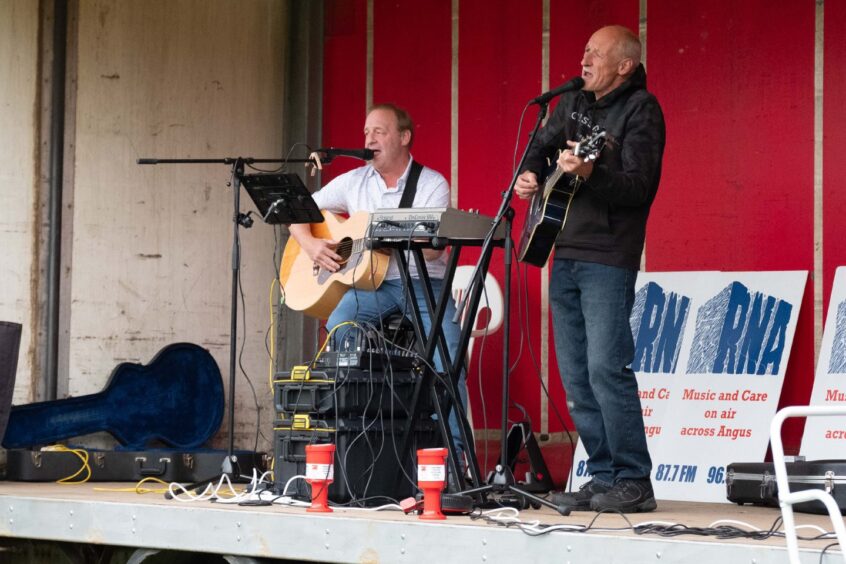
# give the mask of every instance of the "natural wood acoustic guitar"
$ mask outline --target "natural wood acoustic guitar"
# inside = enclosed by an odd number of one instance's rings
[[[335,252],[343,257],[340,270],[333,273],[315,264],[302,249],[293,237],[289,238],[284,251],[280,271],[280,281],[284,288],[286,306],[296,311],[300,311],[307,315],[323,319],[327,318],[350,287],[366,290],[375,290],[384,280],[389,265],[390,255],[382,251],[371,251],[364,246],[371,215],[367,212],[358,212],[345,219],[329,212],[323,211],[325,222],[310,224],[312,236],[339,241]]]

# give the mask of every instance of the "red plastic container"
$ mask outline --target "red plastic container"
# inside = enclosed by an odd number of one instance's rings
[[[423,511],[419,518],[426,520],[442,520],[446,518],[441,509],[441,493],[444,488],[446,480],[446,471],[445,460],[448,452],[446,448],[431,448],[417,450],[418,468],[418,485],[424,494],[424,502]]]
[[[310,512],[330,512],[334,511],[328,506],[329,485],[334,481],[334,464],[335,444],[315,444],[306,446],[306,481],[311,485],[312,497],[311,506],[306,510]]]

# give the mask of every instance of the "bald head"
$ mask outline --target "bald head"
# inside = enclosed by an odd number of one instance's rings
[[[616,25],[602,27],[593,34],[586,45],[582,61],[582,78],[586,81],[583,90],[593,92],[598,99],[607,94],[619,86],[634,73],[640,63],[641,47],[639,39],[632,31],[625,27]]]
[[[599,31],[605,30],[613,40],[615,45],[614,49],[617,55],[620,59],[627,58],[634,60],[636,66],[641,62],[642,50],[641,43],[638,36],[630,29],[626,27],[618,25],[602,27]]]

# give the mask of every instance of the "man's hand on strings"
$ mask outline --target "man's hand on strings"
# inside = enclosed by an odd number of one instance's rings
[[[330,272],[336,272],[341,269],[340,263],[344,259],[334,251],[338,246],[338,241],[317,238],[313,238],[301,245],[303,249],[309,257],[314,263]]]
[[[575,155],[573,150],[578,144],[573,141],[567,141],[568,148],[561,152],[557,161],[558,167],[566,173],[576,175],[584,179],[588,179],[592,173],[593,169],[593,161],[586,161],[580,157]]]

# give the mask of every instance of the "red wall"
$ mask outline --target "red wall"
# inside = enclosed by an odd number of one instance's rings
[[[668,127],[663,179],[648,227],[646,264],[649,271],[696,270],[813,270],[814,2],[780,3],[777,11],[769,1],[691,0],[687,2],[649,0],[647,18],[647,66],[650,88],[662,103]],[[542,1],[460,0],[458,17],[458,175],[453,181],[461,208],[477,208],[492,216],[511,178],[518,122],[525,102],[542,91]],[[391,101],[407,108],[419,125],[413,155],[451,179],[451,129],[452,1],[374,0],[374,52],[372,84],[375,102]],[[324,85],[324,144],[359,146],[366,104],[366,0],[327,1]],[[827,301],[834,269],[846,254],[846,238],[838,237],[846,206],[846,190],[842,189],[846,161],[838,149],[845,145],[844,76],[846,5],[830,2],[825,17],[824,287]],[[621,23],[637,31],[640,0],[575,1],[551,0],[549,82],[553,87],[578,73],[582,49],[593,30],[608,23]],[[540,353],[540,268],[524,268],[527,284],[513,280],[511,350],[518,363],[512,379],[512,396],[537,420],[540,397],[536,363]],[[487,338],[481,363],[471,367],[470,382],[476,427],[498,429],[502,332]],[[814,366],[813,281],[809,277],[781,404],[808,402]],[[552,354],[550,360],[551,401],[565,413],[563,394]],[[520,150],[536,116],[534,107],[527,111],[520,137]],[[789,448],[799,444],[801,427],[795,424],[784,438]],[[502,250],[496,250],[492,272],[503,281]],[[525,203],[516,201],[515,236],[519,234]],[[528,299],[528,320],[521,325],[518,302]],[[477,253],[464,251],[461,263],[472,264]],[[550,415],[550,431],[562,429],[554,415]],[[479,394],[483,392],[487,410],[483,414]],[[531,356],[525,336],[531,336]]]
[[[367,13],[365,0],[326,0],[325,5],[323,99],[323,146],[356,147],[363,146],[363,132],[366,92]],[[359,165],[353,159],[338,159],[323,170],[322,181],[327,182],[339,174]]]
[[[813,212],[813,145],[814,2],[783,3],[775,11],[767,0],[740,2],[717,0],[686,2],[654,0],[649,2],[647,38],[649,85],[661,102],[667,121],[667,143],[661,187],[648,226],[646,265],[652,271],[693,270],[814,270]],[[813,280],[809,280],[804,295],[781,404],[808,403],[814,366]],[[801,438],[801,421],[790,420],[785,444],[797,446]]]
[[[459,17],[459,72],[458,144],[459,166],[458,182],[459,208],[475,208],[488,215],[495,215],[500,208],[501,194],[508,186],[512,175],[512,162],[517,124],[522,110],[522,101],[529,100],[541,91],[541,57],[542,5],[539,0],[503,4],[501,9],[492,11],[490,2],[483,0],[461,1]],[[476,427],[498,429],[500,425],[503,332],[499,331],[474,345],[477,351],[484,350],[481,357],[474,350],[474,356],[482,361],[472,364],[468,381],[471,397],[476,398],[483,393],[486,410],[481,410],[481,401],[471,401]],[[537,414],[538,398],[537,371],[532,368],[530,355],[524,353],[510,382],[512,399],[528,408],[532,414]],[[521,334],[517,294],[525,299],[526,293],[515,275],[512,281],[512,297],[511,335]],[[504,279],[504,262],[503,249],[495,249],[490,271],[502,284]],[[532,290],[529,294],[532,313],[531,332],[537,344],[538,293]],[[512,365],[520,350],[517,337],[510,339]],[[530,273],[530,289],[537,290],[539,269]],[[465,252],[462,262],[472,263],[479,253]],[[535,119],[531,110],[524,125],[529,129]],[[513,227],[517,234],[523,221],[518,214]],[[484,12],[485,17],[473,17]]]
[[[410,2],[398,2],[394,0],[374,0],[374,45],[373,98],[375,103],[392,102],[409,110],[415,122],[415,138],[412,153],[416,159],[449,177],[450,163],[451,20],[451,3],[437,0]]]
[[[846,263],[846,212],[846,145],[846,75],[843,71],[846,66],[846,2],[830,2],[825,7],[824,62],[823,163],[823,242],[824,304],[828,304],[835,268]]]

